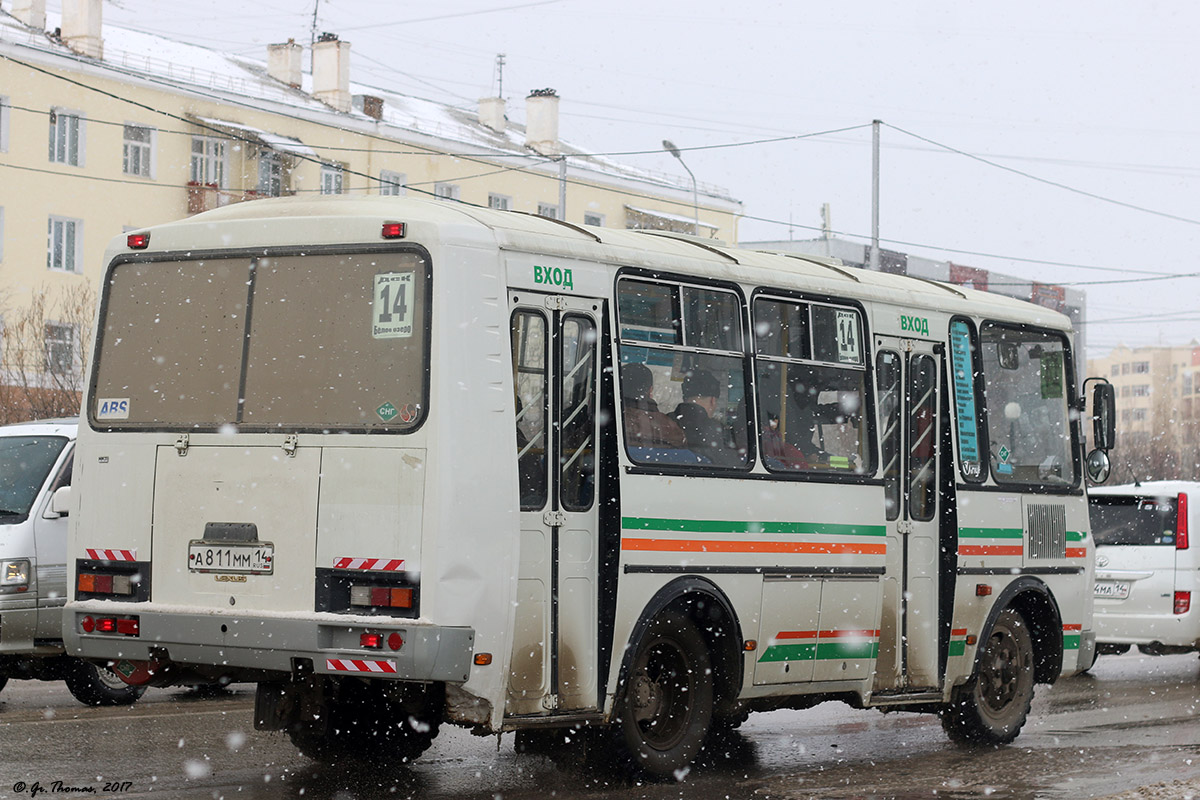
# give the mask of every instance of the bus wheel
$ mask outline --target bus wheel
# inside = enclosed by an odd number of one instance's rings
[[[138,700],[145,691],[146,686],[133,686],[126,683],[111,669],[83,661],[75,661],[69,666],[64,678],[68,690],[81,703],[91,706],[106,706],[129,705]]]
[[[682,614],[666,611],[651,622],[637,646],[624,687],[616,706],[615,724],[619,746],[633,767],[651,776],[662,778],[677,777],[701,751],[712,719],[713,693],[710,658],[704,640],[691,620]]]
[[[1034,692],[1033,642],[1023,617],[1011,608],[1000,613],[978,659],[976,673],[956,694],[950,705],[940,713],[943,727],[951,739],[962,743],[996,745],[1008,743],[1016,738],[1027,718]]]
[[[343,763],[350,767],[368,763],[376,766],[400,766],[414,760],[428,749],[439,732],[443,705],[440,690],[420,689],[406,693],[408,687],[376,681],[344,679],[335,695],[329,696],[324,710],[325,720],[291,727],[288,732],[293,743],[305,756],[327,764]]]

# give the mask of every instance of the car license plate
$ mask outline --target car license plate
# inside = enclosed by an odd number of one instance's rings
[[[188,560],[188,567],[191,572],[213,573],[273,574],[273,543],[235,544],[231,543],[213,544],[192,541],[189,545]]]
[[[1094,587],[1094,597],[1098,598],[1115,599],[1128,599],[1130,588],[1130,583],[1102,582],[1097,582]]]

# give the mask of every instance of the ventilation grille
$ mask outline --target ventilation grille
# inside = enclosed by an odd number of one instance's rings
[[[1064,505],[1030,504],[1027,508],[1027,557],[1034,559],[1063,559],[1066,554],[1066,513]]]

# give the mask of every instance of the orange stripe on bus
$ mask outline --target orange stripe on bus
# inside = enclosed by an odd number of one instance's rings
[[[1019,545],[961,545],[960,543],[958,550],[959,555],[973,556],[978,555],[996,555],[1021,556],[1023,553],[1023,547]]]
[[[829,631],[820,631],[819,638],[874,638],[879,636],[879,630],[833,630]]]
[[[774,638],[778,640],[787,639],[806,639],[817,638],[818,632],[814,630],[812,631],[787,631],[779,632]]]
[[[952,629],[952,636],[964,636],[968,633],[968,629]]]
[[[1086,557],[1086,548],[1067,548],[1065,552],[1067,558],[1081,558]]]
[[[1082,625],[1080,624],[1063,624],[1063,631],[1082,631]]]
[[[826,543],[717,540],[652,539],[623,538],[622,550],[633,551],[674,552],[764,553],[851,554],[874,555],[886,555],[886,543],[877,544],[841,542]]]

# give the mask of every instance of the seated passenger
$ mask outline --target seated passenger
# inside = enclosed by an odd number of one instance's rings
[[[785,440],[779,429],[779,420],[776,414],[767,412],[767,422],[762,431],[762,443],[764,459],[768,467],[773,469],[806,470],[810,468],[809,462],[802,451]]]
[[[656,402],[652,398],[653,376],[649,368],[643,363],[626,363],[621,366],[620,373],[625,439],[628,447],[685,448],[685,438],[677,423],[658,409]]]
[[[676,408],[672,416],[677,420],[682,429],[689,449],[719,466],[742,466],[745,462],[744,457],[729,443],[725,427],[711,416],[716,410],[720,393],[720,382],[709,372],[697,371],[689,374],[682,383],[682,401]]]

